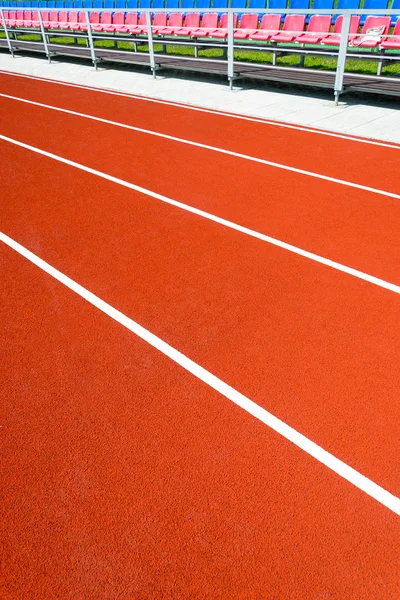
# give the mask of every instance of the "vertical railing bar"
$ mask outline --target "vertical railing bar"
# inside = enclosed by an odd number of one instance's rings
[[[231,90],[233,86],[234,72],[234,14],[233,10],[228,12],[228,50],[227,54],[228,64],[228,76],[229,86]]]
[[[45,53],[49,62],[51,62],[51,59],[48,47],[43,21],[41,10],[39,8],[38,13],[38,15],[40,27]]]
[[[0,12],[2,24],[4,29],[8,46],[10,52],[12,56],[13,58],[14,56],[14,52],[11,44],[11,40],[9,34],[6,24],[6,23],[3,10],[4,9],[0,8]]]
[[[89,13],[86,9],[85,13],[85,17],[87,28],[87,33],[89,45],[91,56],[92,61],[95,68],[97,71],[97,59],[96,57],[94,44],[91,26]]]
[[[335,79],[334,88],[335,105],[338,105],[340,93],[343,91],[343,84],[346,60],[347,54],[347,50],[350,28],[351,19],[351,15],[351,13],[344,14],[343,19],[341,35],[340,44],[337,63],[336,75]]]
[[[150,65],[154,80],[156,77],[156,69],[154,51],[153,37],[152,28],[152,23],[151,14],[150,10],[146,10],[146,19],[148,34],[148,42],[150,61]]]

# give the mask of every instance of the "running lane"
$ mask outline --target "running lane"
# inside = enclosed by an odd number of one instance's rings
[[[2,379],[3,400],[0,406],[2,430],[2,567],[1,596],[4,600],[117,598],[254,599],[352,598],[398,600],[400,589],[398,572],[400,524],[399,518],[253,419],[10,249],[0,243],[2,313],[0,338],[4,345]]]
[[[291,172],[163,139],[51,111],[2,99],[3,110],[0,119],[0,133],[49,151],[202,209],[341,263],[400,285],[400,242],[399,238],[400,200]],[[6,178],[11,164],[2,168]],[[373,147],[378,156],[382,149]]]
[[[198,111],[168,103],[88,89],[77,86],[40,81],[30,78],[0,73],[0,92],[132,125],[266,159],[340,178],[399,193],[400,187],[400,178],[398,166],[400,146],[394,144],[389,148],[303,130],[302,128],[292,129],[261,121],[257,122],[211,112]]]
[[[3,208],[2,231],[59,269],[314,441],[395,495],[400,493],[398,458],[400,451],[398,390],[400,386],[398,363],[400,311],[399,296],[244,235],[98,178],[15,147],[3,143],[4,164],[15,168],[5,178],[4,188],[8,202]]]

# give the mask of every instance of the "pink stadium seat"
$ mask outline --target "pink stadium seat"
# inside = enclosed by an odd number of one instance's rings
[[[388,34],[390,27],[391,17],[372,16],[368,16],[362,30],[361,35],[356,37],[350,42],[350,46],[354,46],[364,48],[375,48],[379,46],[384,37]],[[374,28],[378,28],[382,28],[382,34],[373,34],[367,32]]]
[[[32,27],[39,26],[39,22],[38,19],[39,19],[37,11],[34,11],[31,13],[31,17],[30,20],[27,16],[25,19],[25,27]],[[34,24],[37,23],[37,25]]]
[[[94,25],[98,25],[100,22],[100,13],[98,12],[91,12],[89,17],[89,21],[92,29],[93,24]],[[82,31],[87,31],[88,27],[85,18],[84,22],[80,23],[79,26],[79,30]]]
[[[24,11],[17,11],[16,16],[15,26],[18,27],[19,27],[23,26],[24,18]]]
[[[396,23],[392,36],[388,37],[385,38],[381,43],[381,48],[384,49],[400,49],[400,18],[399,18]]]
[[[340,46],[341,35],[343,23],[343,17],[341,14],[337,19],[334,26],[333,32],[321,40],[321,44],[327,45]],[[350,26],[349,41],[357,37],[357,33],[360,25],[360,16],[351,16]]]
[[[112,13],[110,12],[102,12],[100,20],[100,23],[96,24],[93,24],[92,29],[92,30],[96,32],[100,32],[104,31],[104,27],[106,26],[110,26],[112,23]]]
[[[307,44],[317,44],[329,33],[331,25],[331,16],[327,15],[312,15],[307,29],[307,32],[301,35],[296,38],[296,43]]]
[[[17,26],[26,27],[27,27],[27,22],[33,21],[32,20],[32,11],[24,11],[23,16],[23,20],[21,24],[17,23]]]
[[[253,40],[267,41],[274,35],[279,32],[280,28],[281,20],[281,14],[267,14],[263,16],[260,26],[260,29],[255,32],[254,34],[250,35],[250,39]]]
[[[133,24],[129,26],[129,33],[132,35],[137,35],[142,34],[147,26],[147,21],[146,12],[141,12],[139,20],[135,27]]]
[[[67,29],[68,21],[68,12],[66,11],[60,11],[59,14],[58,18],[58,22],[53,24],[53,28],[58,29]]]
[[[219,39],[223,39],[227,38],[228,34],[228,14],[224,13],[221,18],[220,24],[219,28],[215,30],[209,34],[210,36],[211,37]],[[234,21],[233,26],[235,30],[237,28],[238,20],[238,15],[234,13]]]
[[[68,28],[70,30],[76,31],[80,30],[80,28],[82,24],[86,24],[86,19],[85,12],[81,11],[78,14],[76,11],[72,11],[69,15]],[[77,17],[77,21],[72,21],[72,16]]]
[[[103,29],[106,32],[114,32],[119,31],[119,28],[124,26],[124,13],[122,12],[115,12],[112,20],[112,24],[109,25],[105,25]]]
[[[45,20],[43,17],[43,26],[46,28],[52,28],[55,23],[58,23],[58,11],[51,11],[49,17]]]
[[[218,13],[206,13],[203,17],[201,27],[197,29],[192,31],[191,35],[196,38],[201,37],[208,37],[209,33],[218,27]]]
[[[174,32],[174,35],[179,36],[190,36],[193,30],[194,31],[200,28],[200,13],[188,13],[185,19],[184,27],[176,29]]]
[[[156,13],[153,20],[152,27],[152,33],[154,34],[158,34],[159,29],[163,28],[166,26],[167,22],[167,14],[165,13]],[[140,28],[143,30],[140,33],[147,35],[148,34],[148,30],[146,18],[145,13],[141,13],[141,20],[143,15],[146,22],[146,24]]]
[[[39,15],[38,11],[33,13],[33,18],[30,26],[35,28],[39,28],[40,26]],[[49,21],[49,12],[47,11],[41,11],[41,15],[43,23]],[[36,14],[36,18],[35,20],[35,16]]]
[[[159,35],[173,35],[177,29],[182,28],[183,24],[183,13],[172,13],[168,21],[168,26],[159,29],[158,32]]]
[[[254,35],[257,31],[258,27],[258,14],[243,14],[240,20],[239,28],[234,31],[234,39],[246,39],[250,37],[250,35]]]
[[[298,36],[299,33],[304,31],[306,19],[306,15],[287,15],[284,22],[282,30],[277,33],[271,37],[271,41],[278,42],[293,42]]]
[[[125,20],[125,24],[123,25],[116,25],[116,31],[120,33],[131,33],[131,30],[134,30],[138,25],[138,13],[128,13]]]
[[[5,18],[6,24],[8,27],[15,27],[16,23],[17,16],[17,12],[15,11],[9,11],[9,12],[5,14]]]

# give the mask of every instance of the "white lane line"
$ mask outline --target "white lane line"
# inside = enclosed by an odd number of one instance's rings
[[[78,163],[0,134],[0,139],[36,153],[104,179],[153,198],[234,230],[249,236],[260,240],[334,269],[400,295],[400,286],[386,281],[353,268],[323,257],[280,240],[261,233],[222,218],[202,210],[180,202],[150,190]]]
[[[91,304],[149,344],[203,382],[256,418],[324,465],[395,513],[400,515],[400,499],[360,473],[294,429],[205,369],[130,318],[116,309],[58,270],[5,234],[0,231],[0,240],[41,269]]]
[[[258,117],[253,117],[236,113],[232,113],[216,109],[208,108],[151,97],[144,96],[127,92],[123,92],[109,89],[90,86],[35,76],[0,70],[0,73],[7,75],[40,81],[53,84],[112,95],[148,102],[167,105],[197,112],[202,112],[234,119],[258,123],[292,130],[303,131],[309,133],[342,139],[355,142],[400,150],[400,145],[393,142],[384,142],[343,133],[293,124],[270,120],[265,118]]]
[[[400,194],[398,194],[348,181],[289,166],[284,164],[275,162],[228,150],[222,148],[200,143],[150,130],[137,127],[83,113],[78,112],[22,98],[0,93],[0,97],[2,97],[24,103],[33,105],[63,113],[122,128],[184,144],[212,151],[272,167],[302,175],[307,176],[345,186],[397,199],[400,199]]]

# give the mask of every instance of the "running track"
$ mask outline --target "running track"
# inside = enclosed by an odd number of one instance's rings
[[[399,343],[400,335],[400,147],[363,140],[75,86],[0,73],[2,337],[1,403],[2,557],[1,599],[141,599],[176,598],[307,600],[399,599],[400,595]]]

